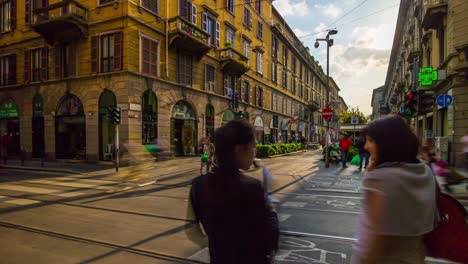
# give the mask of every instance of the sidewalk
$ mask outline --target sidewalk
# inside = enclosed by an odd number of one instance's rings
[[[23,167],[20,160],[7,160],[6,164],[3,163],[3,159],[0,162],[0,168],[10,169],[27,170],[38,171],[51,172],[73,174],[83,174],[92,172],[96,172],[110,170],[114,169],[114,165],[102,164],[93,164],[77,162],[76,163],[72,162],[59,161],[55,162],[44,162],[44,166],[42,166],[41,162],[36,160],[29,161],[25,161]]]

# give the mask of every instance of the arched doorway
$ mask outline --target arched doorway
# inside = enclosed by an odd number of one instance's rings
[[[56,113],[55,123],[56,139],[56,157],[59,159],[76,159],[83,160],[86,156],[86,134],[84,110],[80,99],[76,96],[72,94],[65,94],[60,101]]]
[[[45,150],[44,133],[44,128],[43,105],[43,99],[40,94],[36,94],[33,98],[33,106],[32,129],[32,158],[39,158],[43,156]]]
[[[257,144],[264,144],[264,125],[263,118],[260,116],[256,116],[254,123],[255,135]]]
[[[235,115],[233,111],[229,109],[228,109],[224,111],[222,119],[222,126],[229,122],[230,121],[235,119]]]
[[[156,144],[157,134],[157,98],[152,90],[148,90],[143,93],[142,98],[142,144]]]
[[[172,117],[171,136],[172,134],[171,146],[173,149],[176,156],[195,155],[196,146],[197,142],[197,126],[196,117],[195,113],[193,109],[187,102],[183,101],[178,101],[174,106],[172,113]]]
[[[5,100],[0,105],[0,122],[1,144],[1,152],[2,156],[12,157],[20,155],[20,130],[18,108],[16,103],[11,100]]]
[[[117,105],[116,100],[114,93],[108,90],[104,90],[100,96],[99,101],[99,160],[110,160],[112,156],[112,152],[115,141],[115,124],[108,119],[109,109],[110,107],[114,107]]]
[[[210,138],[212,141],[214,137],[215,123],[214,117],[215,117],[214,107],[210,104],[208,104],[206,105],[205,116],[205,122],[206,136],[210,137]]]

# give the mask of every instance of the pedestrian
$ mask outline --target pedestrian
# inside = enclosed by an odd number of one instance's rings
[[[266,197],[262,183],[258,180],[245,175],[239,170],[248,170],[251,166],[255,157],[256,147],[253,127],[247,122],[243,120],[233,120],[216,130],[214,139],[216,164],[212,172],[198,177],[193,180],[190,192],[190,204],[188,208],[189,214],[193,213],[196,221],[200,223],[207,236],[210,256],[210,263],[217,264],[238,264],[242,263],[263,264],[269,264],[273,262],[273,257],[278,245],[279,233],[277,216]],[[195,236],[192,231],[187,231],[188,237],[196,242],[200,236],[200,232]]]
[[[468,132],[467,130],[465,134],[461,139],[461,141],[463,145],[463,149],[465,157],[465,169],[467,169],[468,171]]]
[[[435,152],[427,146],[421,147],[421,157],[427,164],[429,166],[436,177],[436,181],[441,189],[449,193],[452,192],[448,184],[449,172],[448,167],[448,163],[444,161],[444,160],[437,156]]]
[[[339,144],[341,152],[343,168],[347,168],[346,162],[347,162],[349,152],[351,144],[351,140],[347,134],[345,134],[339,142]]]
[[[425,249],[422,236],[433,230],[436,213],[435,180],[430,168],[422,161],[418,160],[419,141],[405,120],[397,116],[389,116],[374,121],[365,128],[366,138],[365,148],[369,151],[372,159],[367,172],[363,179],[364,198],[356,234],[357,238],[351,263],[355,264],[380,263],[378,264],[403,263],[421,264],[425,263]]]
[[[356,148],[357,148],[359,153],[360,161],[359,171],[363,170],[362,169],[363,161],[364,163],[364,169],[367,169],[369,162],[370,153],[365,149],[366,138],[364,133],[362,133],[360,139],[359,138],[357,145],[356,143]]]

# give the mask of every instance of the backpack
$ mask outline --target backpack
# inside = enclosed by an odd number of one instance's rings
[[[435,258],[443,259],[463,263],[468,263],[468,215],[465,209],[456,199],[449,195],[441,192],[436,182],[436,189],[437,217],[434,229],[430,232],[424,235],[424,242],[426,247],[427,253],[426,255]]]

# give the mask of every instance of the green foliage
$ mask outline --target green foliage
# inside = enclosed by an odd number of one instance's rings
[[[359,109],[359,107],[355,108],[353,108],[346,110],[348,111],[343,111],[338,113],[339,117],[339,122],[342,124],[350,124],[353,117],[357,117],[359,118],[359,122],[360,124],[364,124],[368,121],[366,117]]]
[[[257,147],[257,157],[261,158],[265,158],[271,156],[282,154],[285,154],[301,150],[303,149],[303,145],[300,143],[291,143],[289,144],[274,144],[264,145],[258,144]]]

